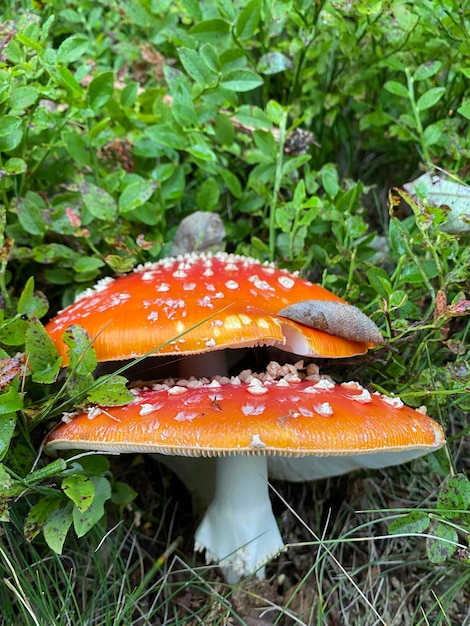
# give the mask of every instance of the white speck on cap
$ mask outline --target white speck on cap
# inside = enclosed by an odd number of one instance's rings
[[[155,272],[151,270],[150,271],[146,271],[142,272],[141,277],[142,280],[144,281],[148,281],[152,280],[155,275]]]
[[[314,406],[314,410],[320,415],[326,417],[333,415],[333,410],[331,406],[328,402],[325,402]]]
[[[175,386],[168,388],[168,390],[167,390],[169,395],[179,395],[187,392],[187,388],[182,386],[175,385]]]
[[[142,404],[139,414],[141,416],[145,416],[152,413],[153,412],[158,410],[164,406],[164,404],[162,403],[154,404],[144,403],[146,404]]]
[[[244,415],[251,416],[260,415],[264,412],[266,408],[264,404],[252,404],[248,403],[242,406],[242,411]]]
[[[362,385],[355,381],[349,381],[345,382],[341,382],[340,385],[346,389],[362,391],[363,389]]]
[[[390,405],[395,408],[399,409],[403,407],[404,405],[403,401],[398,397],[393,397],[387,396],[380,394],[381,399],[386,403]]]
[[[316,389],[327,390],[333,390],[335,386],[334,382],[328,378],[322,378],[322,379],[313,385]]]
[[[361,394],[353,396],[350,396],[351,399],[358,402],[363,403],[368,403],[372,401],[370,392],[366,389],[362,389],[362,390]]]
[[[179,422],[184,421],[190,421],[197,417],[198,413],[196,412],[189,412],[182,411],[178,412],[174,419]]]
[[[261,440],[259,435],[257,434],[253,434],[252,437],[250,445],[251,448],[256,448],[263,449],[267,447],[265,443]]]
[[[202,298],[198,299],[197,302],[201,307],[214,308],[214,304],[212,302],[211,296],[206,295]]]
[[[90,407],[87,411],[87,418],[91,420],[97,417],[103,412],[100,407],[94,406],[96,407]]]
[[[260,380],[253,378],[250,382],[247,388],[247,391],[253,395],[262,395],[268,393],[268,389]]]
[[[283,275],[278,277],[278,281],[280,285],[287,289],[291,289],[294,286],[295,282],[293,279],[288,276]]]

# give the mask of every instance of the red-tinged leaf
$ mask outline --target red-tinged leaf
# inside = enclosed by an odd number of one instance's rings
[[[15,377],[18,374],[22,371],[22,362],[15,358],[0,358],[0,390],[4,389]]]
[[[450,316],[462,316],[470,314],[470,300],[461,300],[453,304],[447,306],[446,310],[446,314]]]

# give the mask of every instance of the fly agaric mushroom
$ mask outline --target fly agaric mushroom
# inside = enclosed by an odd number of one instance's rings
[[[356,383],[334,384],[329,377],[289,373],[279,377],[283,369],[270,363],[269,373],[258,375],[245,372],[243,377],[178,380],[134,390],[135,399],[123,407],[95,407],[60,424],[50,433],[45,444],[46,450],[85,449],[107,452],[157,452],[167,455],[218,457],[215,496],[196,532],[196,550],[205,550],[208,561],[218,561],[228,581],[233,584],[242,576],[255,572],[263,578],[265,561],[282,549],[283,542],[273,514],[268,494],[267,457],[320,457],[325,459],[350,455],[370,456],[372,467],[385,452],[391,465],[397,464],[438,449],[444,442],[444,435],[439,425],[427,416],[404,405],[396,398],[389,398],[377,393],[371,394]]]
[[[362,312],[325,289],[271,264],[262,264],[253,259],[226,253],[211,255],[193,253],[141,266],[129,274],[115,279],[106,278],[79,296],[76,302],[65,309],[45,326],[67,365],[67,349],[61,336],[69,325],[78,324],[88,331],[99,361],[132,359],[147,354],[161,345],[157,355],[188,355],[217,350],[265,345],[275,346],[292,353],[304,356],[339,358],[365,353],[370,345],[384,343],[379,330]],[[289,309],[284,316],[277,313],[290,305],[304,301],[334,301],[342,312],[342,323],[326,325],[320,330],[289,318]],[[359,334],[354,335],[354,328],[359,328]]]
[[[283,546],[267,497],[266,464],[267,454],[300,457],[289,461],[313,460],[310,454],[330,460],[350,454],[351,464],[327,463],[333,475],[358,466],[383,466],[404,462],[441,446],[443,441],[442,430],[431,420],[409,409],[351,387],[348,393],[325,378],[301,381],[295,370],[288,376],[274,383],[279,374],[270,373],[253,381],[192,381],[136,392],[134,403],[78,415],[68,424],[61,424],[48,436],[45,449],[86,448],[101,451],[152,451],[167,454],[214,456],[225,453],[230,458],[219,458],[214,499],[196,534],[196,547],[207,551],[209,559],[220,559],[230,580],[261,568],[266,559]],[[379,330],[363,313],[323,288],[273,266],[239,256],[221,253],[215,255],[189,254],[137,268],[132,274],[115,279],[104,279],[45,326],[67,365],[67,351],[61,335],[71,324],[79,324],[89,331],[99,362],[139,357],[157,349],[159,354],[190,355],[222,349],[268,345],[303,356],[342,357],[365,353],[370,345],[384,343]],[[318,432],[302,447],[300,433],[294,428],[304,422]],[[292,464],[285,471],[275,467],[275,474],[304,475],[306,469]],[[203,429],[205,421],[216,435],[227,434],[226,443],[210,439]],[[251,509],[247,524],[241,521],[236,507],[241,500],[243,516]],[[369,428],[380,421],[384,422],[384,434]],[[344,421],[350,414],[354,427],[347,432]],[[274,442],[276,432],[288,447]],[[248,503],[246,488],[249,483],[252,495]],[[292,442],[286,433],[294,425]],[[308,396],[311,405],[299,403]],[[264,396],[275,400],[268,404]]]

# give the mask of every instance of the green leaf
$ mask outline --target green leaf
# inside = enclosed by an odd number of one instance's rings
[[[429,146],[436,144],[441,138],[442,134],[442,130],[441,125],[436,123],[437,124],[432,124],[426,127],[424,131],[423,138],[426,145]]]
[[[29,323],[25,320],[20,318],[13,318],[2,326],[0,326],[0,340],[5,344],[11,346],[18,346],[24,343],[26,330]]]
[[[104,266],[106,264],[102,260],[96,257],[80,257],[74,265],[74,271],[78,273],[82,273],[93,272],[98,269]]]
[[[389,235],[392,248],[397,254],[401,255],[405,253],[407,249],[406,242],[408,238],[408,234],[406,230],[398,218],[392,217],[389,223]]]
[[[95,495],[95,486],[90,478],[81,474],[74,474],[63,479],[61,487],[63,491],[74,503],[80,512],[86,511],[90,506]]]
[[[123,11],[128,17],[131,22],[132,23],[143,28],[147,28],[154,22],[154,18],[143,3],[137,0],[127,0],[122,6]]]
[[[139,87],[139,83],[136,81],[129,81],[126,85],[122,90],[120,96],[120,102],[122,106],[130,108],[134,106],[138,96]]]
[[[13,481],[9,473],[3,464],[0,464],[0,497],[7,495],[10,488],[13,482]]]
[[[405,305],[408,299],[407,293],[402,290],[396,289],[390,293],[388,304],[390,310],[399,308]]]
[[[283,121],[283,119],[286,115],[286,109],[280,104],[274,100],[269,100],[266,107],[266,111],[270,121],[271,122],[278,126],[280,126]]]
[[[91,504],[86,511],[82,512],[76,507],[74,507],[73,514],[73,522],[75,531],[78,537],[84,536],[104,515],[104,505],[107,500],[111,498],[111,486],[108,480],[103,477],[92,476],[90,477],[95,489],[95,496]]]
[[[417,102],[417,108],[421,111],[425,110],[432,107],[441,99],[444,94],[446,90],[443,86],[430,89],[420,96]]]
[[[203,211],[211,211],[216,207],[219,201],[220,192],[218,184],[212,177],[204,181],[201,186],[196,195],[196,204],[199,209]]]
[[[424,80],[429,78],[436,74],[440,69],[442,65],[441,61],[435,60],[424,63],[417,68],[413,75],[413,80],[416,81]]]
[[[48,517],[44,524],[43,529],[44,538],[49,547],[58,554],[62,553],[63,546],[69,529],[72,523],[72,514],[71,507],[67,507],[54,510]]]
[[[391,93],[400,97],[407,98],[409,95],[408,90],[403,84],[396,81],[388,81],[384,83],[384,88]]]
[[[93,79],[88,88],[88,97],[91,108],[96,111],[106,104],[113,94],[114,88],[114,76],[113,72],[104,72]]]
[[[427,555],[430,561],[435,564],[439,564],[444,562],[453,555],[456,549],[457,549],[458,539],[457,531],[452,527],[440,521],[433,521],[429,530],[429,535],[426,540],[426,549]]]
[[[392,292],[392,288],[388,272],[387,272],[382,268],[378,267],[374,267],[367,270],[367,275],[369,282],[372,286],[377,294],[381,296],[386,297]]]
[[[43,48],[43,46],[38,42],[28,37],[21,33],[17,33],[16,35],[16,39],[24,45],[24,46],[36,51],[37,52],[42,52]]]
[[[29,190],[25,197],[19,199],[17,205],[17,213],[19,221],[24,230],[32,235],[43,235],[46,231],[46,224],[43,212],[47,209],[44,200],[36,193]]]
[[[238,38],[242,40],[252,38],[258,30],[258,26],[260,21],[262,4],[260,0],[251,0],[243,9],[240,14],[236,23],[235,30]]]
[[[0,460],[2,460],[5,456],[8,451],[12,437],[13,436],[16,424],[16,420],[14,417],[14,413],[10,414],[6,414],[0,415]],[[1,395],[0,398],[0,408],[2,404],[9,392]],[[3,413],[3,409],[1,412]]]
[[[278,147],[272,133],[268,131],[256,130],[253,133],[253,139],[256,146],[264,155],[268,156],[270,161],[272,161],[276,158]]]
[[[20,128],[0,138],[0,151],[9,153],[19,146],[22,140],[23,136],[23,132],[21,128]]]
[[[465,103],[457,109],[457,112],[463,117],[470,120],[470,103]]]
[[[32,506],[26,518],[24,525],[24,531],[25,539],[30,542],[40,533],[47,520],[54,511],[61,507],[63,503],[58,497],[42,497],[36,504]]]
[[[247,126],[252,126],[256,129],[261,129],[265,130],[271,128],[273,124],[270,118],[260,107],[243,105],[239,108],[234,117],[241,123]],[[282,115],[283,109],[279,104],[278,106],[281,110]],[[268,102],[268,107],[271,105]]]
[[[209,20],[205,20],[198,23],[189,29],[189,35],[193,38],[201,42],[209,42],[216,46],[221,46],[228,39],[230,31],[230,24],[222,19],[213,19]]]
[[[25,343],[25,350],[29,366],[32,371],[32,378],[34,382],[45,384],[49,384],[55,382],[60,371],[62,363],[62,358],[58,353],[54,344],[42,325],[37,319],[32,319],[26,332]]]
[[[113,221],[117,218],[118,212],[117,204],[112,195],[100,187],[88,182],[81,182],[78,187],[82,195],[83,201],[86,207],[91,214],[98,219],[105,221]]]
[[[75,132],[68,131],[64,131],[61,136],[64,147],[70,156],[76,164],[84,166],[91,166],[92,162],[90,147],[86,140]]]
[[[328,195],[333,199],[336,197],[340,189],[338,174],[336,167],[333,164],[329,163],[323,166],[321,170],[321,179],[323,187]]]
[[[37,89],[31,85],[26,85],[24,86],[16,87],[12,92],[9,99],[9,103],[12,109],[18,110],[19,109],[23,110],[33,105],[39,97],[39,94]]]
[[[290,58],[278,51],[274,51],[263,55],[260,58],[257,65],[257,71],[265,75],[271,75],[279,73],[292,68],[293,64]]]
[[[295,217],[295,210],[293,206],[285,204],[287,205],[277,207],[275,214],[275,221],[276,227],[280,228],[284,233],[290,232],[292,228],[292,223]]]
[[[81,86],[67,67],[59,65],[53,69],[55,69],[54,77],[57,78],[59,83],[64,87],[73,95],[77,95],[82,94],[83,90]]]
[[[128,381],[124,376],[116,375],[111,376],[106,375],[97,379],[94,387],[90,391],[87,396],[87,399],[90,403],[108,406],[121,406],[130,402],[135,398],[127,388]]]
[[[7,175],[17,175],[26,172],[27,168],[27,164],[23,159],[19,158],[12,157],[5,162],[4,166],[4,170]]]
[[[97,362],[96,353],[92,347],[89,335],[85,329],[77,325],[72,325],[67,328],[63,334],[63,341],[69,348],[68,352],[69,368],[73,369],[77,374],[82,375],[91,374],[96,367]]]
[[[156,188],[157,184],[153,181],[138,181],[130,184],[123,191],[119,199],[119,210],[121,214],[131,211],[142,205],[150,199]]]
[[[84,55],[89,53],[90,43],[87,37],[81,34],[75,34],[62,41],[57,51],[57,62],[65,66],[78,60]]]
[[[178,49],[179,56],[182,64],[187,73],[194,81],[202,86],[206,85],[206,83],[210,82],[211,73],[200,54],[192,49],[183,47]]]
[[[242,187],[240,182],[236,175],[230,171],[226,169],[222,169],[218,171],[224,182],[229,190],[235,198],[241,197],[242,193]]]
[[[221,69],[221,64],[219,54],[214,46],[209,43],[205,43],[207,44],[202,45],[199,51],[200,56],[204,61],[208,68],[215,74],[219,73]]]
[[[16,130],[21,126],[22,121],[21,117],[16,116],[12,115],[4,115],[0,117],[0,136],[8,136]]]
[[[420,284],[423,280],[423,272],[428,279],[435,278],[438,274],[438,269],[435,262],[430,260],[431,261],[422,261],[419,268],[415,262],[411,261],[404,267],[400,275],[400,283],[402,284],[408,282],[414,284]]]
[[[112,492],[111,501],[115,504],[119,506],[125,506],[131,503],[137,496],[137,492],[130,487],[127,483],[121,482],[114,482],[112,488]]]
[[[307,163],[311,160],[311,156],[307,154],[302,154],[304,155],[300,155],[286,158],[283,164],[282,171],[282,176],[289,176],[293,172],[297,172],[303,165]]]
[[[249,70],[234,70],[224,75],[221,82],[221,86],[236,92],[245,92],[253,90],[262,85],[264,81],[259,75]]]
[[[430,520],[427,514],[420,511],[414,511],[402,516],[395,520],[390,524],[388,529],[390,534],[423,534],[429,526]]]
[[[26,282],[17,304],[17,314],[22,315],[34,314],[35,307],[33,307],[34,287],[34,277],[31,276]]]
[[[0,415],[10,414],[23,409],[23,400],[22,395],[18,392],[14,386],[10,386],[6,392],[0,394]],[[8,424],[5,428],[9,428]]]
[[[188,152],[194,157],[203,161],[209,161],[215,162],[217,159],[216,154],[210,149],[208,145],[204,144],[195,144],[188,148]]]
[[[440,490],[437,502],[437,508],[444,516],[452,519],[460,516],[465,513],[470,514],[470,480],[463,474],[457,474],[448,478],[443,486]]]
[[[94,455],[85,456],[80,459],[79,464],[81,468],[86,475],[95,476],[99,474],[103,474],[109,471],[110,467],[110,463],[107,457],[103,455],[97,454],[92,454]]]
[[[26,316],[30,319],[34,317],[41,317],[48,311],[48,303],[46,297],[40,292],[35,292],[34,287],[34,277],[30,277],[27,281],[18,301],[17,308],[17,313],[20,315]]]
[[[162,146],[166,146],[175,150],[185,150],[189,144],[186,135],[178,133],[178,128],[174,128],[169,124],[166,125],[162,124],[160,125],[148,127],[145,132],[149,137]]]
[[[392,116],[380,109],[368,114],[362,116],[359,122],[359,127],[361,131],[365,130],[371,127],[379,127],[384,126],[388,124],[393,120]]]

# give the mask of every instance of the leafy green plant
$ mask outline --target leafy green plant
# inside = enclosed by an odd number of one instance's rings
[[[428,557],[433,564],[441,563],[453,557],[470,564],[470,531],[469,521],[470,511],[470,482],[464,474],[457,474],[448,478],[440,489],[435,512],[414,511],[399,518],[390,524],[389,529],[391,534],[412,533],[426,534],[426,547]],[[463,544],[458,541],[460,537]]]

